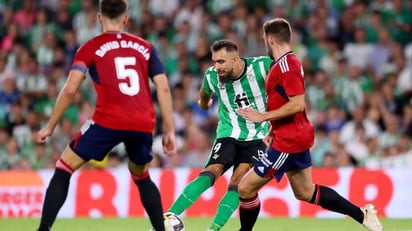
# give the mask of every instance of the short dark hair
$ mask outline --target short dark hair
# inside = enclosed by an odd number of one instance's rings
[[[127,2],[124,0],[100,0],[99,3],[99,10],[102,15],[109,18],[109,19],[113,19],[117,18],[123,14],[126,13],[127,9]]]
[[[272,35],[278,44],[279,43],[291,43],[291,27],[289,23],[286,19],[282,18],[275,18],[273,19],[265,22],[263,26],[263,28],[265,35]]]
[[[213,43],[210,47],[211,52],[215,52],[220,50],[224,48],[229,52],[238,51],[238,47],[236,43],[230,40],[224,39],[222,40],[218,40]]]

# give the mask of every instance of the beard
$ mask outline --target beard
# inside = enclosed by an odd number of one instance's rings
[[[224,84],[225,83],[229,82],[232,78],[233,79],[234,76],[233,75],[234,70],[232,67],[232,69],[224,73],[224,75],[218,75],[219,79],[220,82]]]

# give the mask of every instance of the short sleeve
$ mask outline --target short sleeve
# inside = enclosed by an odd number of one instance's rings
[[[212,68],[208,68],[205,72],[203,77],[203,81],[202,85],[205,93],[210,94],[214,93],[213,92],[212,86],[211,85],[211,81],[210,83],[211,79],[210,80],[211,76],[210,69]]]
[[[73,61],[71,69],[74,69],[82,71],[84,73],[86,72],[88,68],[92,65],[93,61],[93,55],[89,55],[92,53],[90,47],[90,43],[86,43],[77,50],[75,55]]]
[[[152,50],[149,62],[149,69],[148,73],[151,78],[159,74],[165,74],[165,70],[163,65],[154,46],[152,46]]]
[[[289,70],[283,73],[282,82],[282,86],[283,85],[287,95],[290,96],[301,95],[305,93],[304,82],[304,77],[301,70],[301,67],[300,63],[296,62],[289,62],[288,65]]]

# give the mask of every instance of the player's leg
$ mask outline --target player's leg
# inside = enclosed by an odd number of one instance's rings
[[[231,178],[229,183],[228,190],[219,202],[217,210],[213,220],[208,230],[218,231],[226,224],[228,220],[238,207],[239,205],[239,197],[237,189],[239,183],[241,179],[248,171],[252,166],[252,164],[247,163],[242,163],[237,166],[234,171]]]
[[[270,147],[266,153],[261,153],[259,160],[255,164],[253,168],[244,176],[240,183],[238,188],[240,199],[240,204],[239,211],[241,226],[241,231],[248,231],[252,229],[258,217],[260,209],[260,202],[258,196],[258,192],[260,188],[274,178],[279,182],[288,168],[288,153],[280,152]]]
[[[212,186],[217,178],[223,173],[225,168],[223,164],[212,164],[207,166],[206,166],[202,172],[184,188],[182,192],[167,211],[179,215],[192,205],[193,205],[202,193]]]
[[[364,220],[364,213],[362,209],[352,203],[337,193],[336,191],[329,187],[312,183],[312,167],[307,167],[307,163],[310,163],[310,152],[307,151],[300,154],[293,154],[290,156],[296,159],[294,161],[296,170],[289,171],[287,174],[289,180],[294,194],[297,199],[321,206],[323,208],[342,214],[348,215],[361,224],[365,223]],[[374,218],[376,226],[368,230],[383,230],[378,220]],[[373,214],[373,209],[368,207],[367,209]]]
[[[85,163],[83,159],[73,152],[73,151],[68,145],[63,153],[61,158],[57,162],[55,171],[51,179],[47,188],[43,205],[41,219],[38,231],[49,231],[53,224],[61,207],[62,207],[67,196],[70,180],[72,173]]]
[[[140,194],[141,202],[147,213],[152,225],[154,230],[159,231],[164,231],[163,211],[163,207],[161,201],[161,196],[158,188],[155,184],[150,177],[148,170],[148,164],[141,165],[137,165],[129,161],[128,163],[128,167],[132,176],[133,180],[138,188]]]
[[[318,185],[314,185],[312,181],[311,174],[312,167],[308,167],[301,170],[294,170],[287,173],[288,178],[295,196],[299,200],[304,201],[321,206],[323,208],[336,212],[351,216],[361,224],[363,220],[363,214],[360,208],[354,205],[347,200],[341,196],[334,190],[326,186]]]
[[[124,142],[129,159],[128,163],[128,167],[133,180],[139,191],[141,202],[150,220],[155,231],[164,231],[163,209],[159,189],[150,177],[148,164],[154,158],[151,151],[152,143],[152,133],[134,132],[129,132],[127,137]]]
[[[259,159],[259,156],[263,154],[266,147],[265,143],[260,140],[248,141],[244,141],[230,140],[235,144],[236,148],[236,154],[234,158],[234,168],[233,173],[231,177],[229,185],[228,190],[219,203],[216,213],[212,222],[208,230],[212,230],[216,231],[219,230],[226,224],[228,220],[236,210],[239,205],[239,195],[237,189],[239,183],[243,176],[252,168],[254,163]]]
[[[213,185],[216,179],[220,176],[233,164],[233,160],[235,155],[235,145],[232,138],[221,138],[223,139],[218,139],[214,142],[211,153],[205,167],[199,175],[199,176],[192,181],[185,187],[183,191],[168,210],[170,212],[177,214],[181,214],[196,201],[201,194]]]
[[[238,187],[240,202],[239,210],[240,222],[241,226],[240,231],[251,231],[258,217],[260,210],[260,201],[258,196],[258,192],[263,186],[269,182],[272,178],[271,176],[267,177],[262,177],[256,173],[256,165],[254,169],[250,169],[248,173],[243,177]]]
[[[69,146],[65,148],[61,157],[57,162],[55,172],[51,179],[47,189],[43,206],[41,221],[39,231],[50,230],[53,223],[56,218],[58,212],[62,206],[66,198],[72,173],[79,168],[86,162],[91,159],[101,161],[114,146],[119,143],[119,131],[108,129],[95,124],[93,120],[88,120],[82,127],[80,132],[74,137]]]

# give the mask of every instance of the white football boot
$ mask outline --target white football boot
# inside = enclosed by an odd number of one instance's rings
[[[377,212],[373,204],[368,204],[361,208],[361,209],[364,214],[364,219],[362,225],[367,229],[370,231],[383,231],[383,227],[379,220],[378,221]]]

